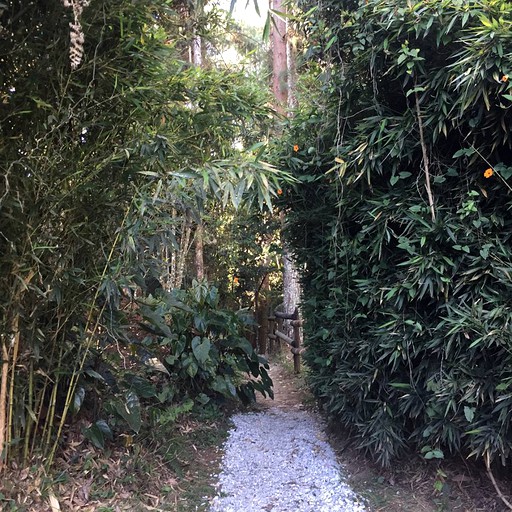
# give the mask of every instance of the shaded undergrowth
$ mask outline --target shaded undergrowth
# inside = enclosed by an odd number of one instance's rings
[[[34,512],[45,510],[96,512],[140,511],[151,510],[182,512],[207,510],[208,497],[213,494],[214,477],[212,473],[221,456],[219,449],[227,435],[229,420],[225,411],[211,409],[207,412],[188,414],[169,427],[141,433],[137,439],[127,436],[101,450],[79,437],[59,456],[52,474],[45,473],[41,461],[33,460],[31,466],[23,469],[12,466],[2,480],[0,491],[0,510],[18,512]]]

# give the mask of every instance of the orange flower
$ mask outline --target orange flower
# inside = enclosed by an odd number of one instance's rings
[[[489,177],[493,176],[494,172],[492,168],[489,168],[484,171],[484,177],[487,178],[491,178]]]
[[[233,283],[235,284],[239,284],[239,280],[238,277],[234,277],[233,279]]]
[[[294,152],[298,152],[299,151],[299,147],[296,143],[293,147]]]
[[[507,75],[503,75],[501,79],[501,82],[507,82],[509,78],[509,76]]]
[[[278,189],[277,192],[278,195],[282,195],[283,192],[282,189]]]

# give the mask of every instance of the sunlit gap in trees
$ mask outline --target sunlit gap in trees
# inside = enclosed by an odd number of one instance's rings
[[[258,47],[266,47],[267,42],[263,40],[263,28],[267,19],[268,11],[268,5],[264,2],[261,6],[258,4],[259,15],[256,10],[254,0],[239,0],[234,3],[233,10],[230,14],[231,0],[219,0],[206,6],[205,10],[209,12],[217,10],[225,13],[229,21],[226,27],[225,40],[224,44],[214,46],[207,44],[207,51],[211,60],[229,67],[242,67],[250,71],[260,71],[262,67],[260,56],[255,56]]]

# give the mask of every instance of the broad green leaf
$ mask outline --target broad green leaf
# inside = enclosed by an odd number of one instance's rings
[[[113,437],[112,432],[105,420],[99,420],[84,430],[84,436],[92,442],[94,446],[100,449],[103,449],[105,445],[105,439],[111,440]]]
[[[464,413],[466,420],[470,423],[473,421],[475,413],[476,408],[474,407],[472,407],[464,406]]]
[[[156,396],[157,392],[155,388],[152,383],[148,380],[141,377],[137,375],[127,375],[126,379],[129,385],[135,393],[139,396],[143,398],[151,398]],[[168,374],[167,369],[165,373]]]
[[[203,338],[195,337],[192,341],[192,350],[194,355],[201,366],[203,366],[207,362],[209,358],[209,354],[211,346],[211,342],[207,338]]]
[[[73,400],[72,412],[75,414],[79,412],[83,403],[86,394],[84,386],[80,386],[76,388],[75,394]]]
[[[89,368],[85,370],[85,374],[95,379],[105,382],[105,381],[104,377],[94,370],[90,368]]]
[[[433,459],[442,459],[444,458],[444,454],[442,450],[430,450],[432,451],[428,451],[424,456],[424,458],[428,460]]]
[[[129,426],[135,433],[139,432],[141,425],[141,408],[138,396],[134,391],[127,391],[124,396],[124,401],[118,399],[115,403],[115,409],[120,416],[126,421]]]

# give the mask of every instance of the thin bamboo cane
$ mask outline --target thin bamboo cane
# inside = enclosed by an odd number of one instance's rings
[[[27,402],[28,412],[24,437],[23,457],[23,461],[27,462],[29,455],[30,438],[32,427],[35,421],[33,417],[34,413],[33,408],[34,400],[33,402],[34,384],[34,370],[33,361],[31,360],[29,365],[28,384],[28,398]]]
[[[43,386],[40,391],[38,396],[35,401],[35,412],[36,420],[34,425],[33,436],[30,448],[30,454],[33,454],[35,449],[35,445],[38,438],[37,435],[37,430],[39,427],[44,405],[44,398],[48,384],[51,380],[47,377],[44,382]]]
[[[9,353],[5,339],[2,344],[2,375],[0,389],[0,471],[2,471],[4,466],[4,462],[6,459],[7,446],[6,445],[6,420],[8,403],[7,405],[7,388],[9,368]]]
[[[170,264],[169,269],[169,285],[170,289],[175,288],[176,279],[177,275],[177,260],[176,251],[174,248],[171,252]],[[174,221],[171,228],[171,232],[176,240],[176,227]],[[176,217],[177,213],[175,208],[172,208],[171,213],[173,220],[173,222]]]
[[[84,332],[89,334],[81,355],[77,358],[78,364],[72,373],[67,392],[64,406],[58,428],[56,437],[46,462],[48,467],[52,465],[57,450],[58,444],[76,390],[78,379],[84,366],[88,355],[95,342],[95,334],[98,329],[101,315],[107,303],[104,303],[100,312],[94,321],[93,316],[94,308],[100,293],[100,287],[97,287],[89,310]],[[115,237],[101,274],[100,281],[104,279],[117,246],[124,226],[127,220],[133,204],[134,197],[126,211],[120,227]]]
[[[10,364],[11,376],[9,383],[8,412],[7,416],[5,441],[4,458],[6,462],[8,459],[12,437],[13,412],[14,402],[14,389],[16,364],[19,351],[20,340],[19,321],[19,313],[16,313],[12,322],[13,342],[12,346],[13,352]]]
[[[51,439],[53,428],[53,424],[55,416],[59,380],[58,375],[54,382],[50,399],[47,415],[45,419],[45,424],[43,432],[43,437],[46,437],[45,446],[51,446]],[[59,367],[61,363],[59,359]]]
[[[41,422],[42,416],[45,411],[45,400],[47,389],[50,383],[52,384],[50,398],[50,402],[46,411],[42,428],[41,435],[38,437],[44,441],[40,445],[40,447],[44,453],[44,447],[48,447],[51,439],[52,430],[54,415],[52,414],[52,403],[56,402],[58,387],[58,380],[52,380],[47,374],[43,374],[45,379],[42,390],[36,402],[37,404],[36,409],[37,409],[34,433],[30,453],[34,452],[35,446],[37,439],[37,429]],[[56,329],[52,339],[52,346],[50,355],[48,361],[54,363],[54,357],[56,349],[59,354],[57,359],[57,363],[52,365],[55,368],[60,368],[62,363],[62,355],[64,344],[58,344],[58,336],[65,322],[59,317]],[[55,404],[53,407],[55,409]]]
[[[9,395],[7,401],[7,420],[5,426],[4,449],[4,461],[7,462],[9,453],[9,447],[12,440],[13,410],[15,401],[14,399],[16,368],[21,341],[20,322],[20,315],[18,311],[15,311],[11,324],[11,332],[13,333],[12,354],[12,358],[10,364],[11,376],[9,384]],[[18,283],[18,288],[14,294],[12,302],[15,306],[20,305],[24,293],[28,288],[29,284],[36,273],[34,269],[31,269],[26,277]]]
[[[175,286],[176,288],[180,288],[183,280],[185,267],[186,257],[190,248],[192,243],[191,239],[191,235],[192,229],[187,215],[183,225],[182,236],[180,245],[180,249],[178,259],[178,267]]]

